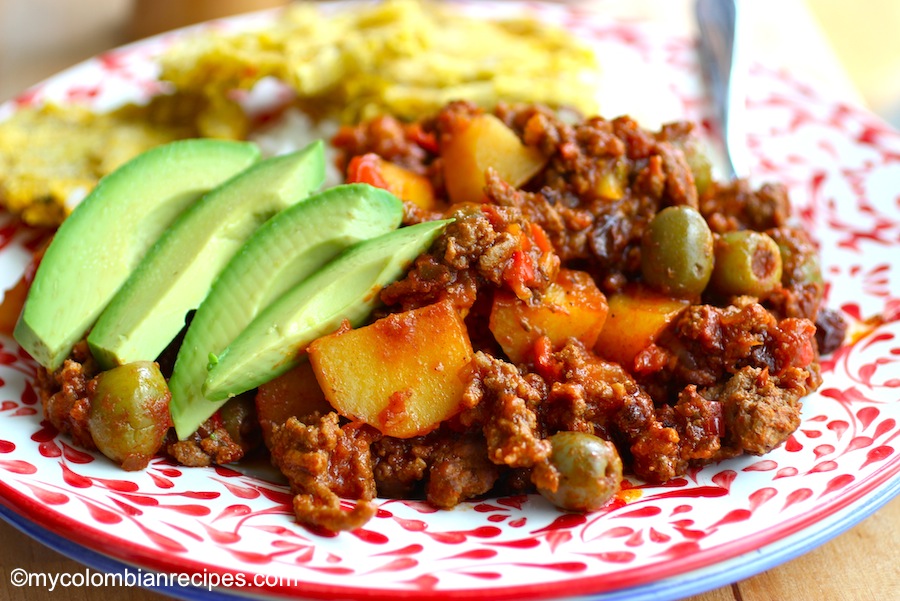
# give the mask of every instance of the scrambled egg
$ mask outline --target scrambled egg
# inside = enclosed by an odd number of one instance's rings
[[[392,0],[326,15],[320,7],[306,3],[293,3],[275,23],[259,30],[236,32],[206,31],[178,43],[161,57],[161,79],[170,83],[174,92],[154,98],[147,107],[128,106],[109,114],[95,114],[79,106],[50,106],[20,110],[0,125],[0,203],[31,225],[57,226],[103,175],[149,147],[184,137],[245,138],[250,132],[250,121],[232,92],[251,89],[263,78],[274,77],[295,90],[299,107],[313,117],[352,123],[384,113],[411,119],[435,111],[452,99],[468,99],[489,108],[501,100],[573,107],[587,113],[596,113],[597,65],[593,52],[565,32],[530,20],[498,21],[479,20],[420,0]]]
[[[207,33],[185,40],[162,57],[162,77],[178,89],[221,98],[232,89],[249,89],[262,78],[274,77],[294,88],[303,109],[345,122],[354,122],[385,113],[411,119],[436,110],[451,100],[468,99],[490,108],[500,100],[574,107],[586,113],[596,113],[597,63],[593,52],[564,31],[529,20],[490,21],[472,18],[438,5],[414,0],[394,0],[325,16],[317,6],[295,2],[275,25],[261,30],[236,33]]]

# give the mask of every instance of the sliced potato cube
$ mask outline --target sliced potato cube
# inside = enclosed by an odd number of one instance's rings
[[[495,116],[488,114],[482,114],[461,122],[459,128],[447,133],[442,137],[440,154],[443,160],[445,184],[452,203],[470,202],[479,204],[484,196],[485,172],[489,167],[494,169],[502,180],[516,187],[523,185],[544,167],[547,161],[537,148],[525,146],[514,132]]]
[[[472,359],[473,352],[463,320],[449,303],[440,303],[382,318],[371,325],[356,329],[340,331],[317,340],[308,347],[309,359],[326,397],[336,411],[348,419],[362,421],[376,428],[386,435],[403,438],[425,434],[459,411],[464,388],[460,372]]]
[[[303,418],[317,411],[323,414],[333,411],[320,387],[309,362],[303,362],[296,367],[259,387],[255,399],[256,408],[265,444],[269,448],[273,427],[282,425],[291,417]]]
[[[410,202],[425,210],[432,211],[442,211],[444,203],[436,198],[432,184],[428,178],[384,159],[376,154],[370,153],[354,157],[348,165],[346,179],[347,183],[365,183],[388,190],[402,200]]]
[[[443,204],[436,199],[432,184],[428,178],[403,167],[382,159],[381,169],[383,177],[388,185],[388,190],[400,199],[411,202],[423,209],[431,211],[441,210]]]
[[[495,294],[488,327],[509,358],[516,364],[527,360],[534,344],[540,336],[548,336],[553,347],[560,347],[570,338],[577,338],[589,348],[593,347],[606,320],[608,308],[605,296],[598,288],[589,274],[579,271],[562,269],[555,280],[537,301],[523,301],[508,291],[499,290]]]
[[[620,364],[629,371],[633,369],[635,357],[645,348],[655,341],[664,329],[691,303],[687,300],[669,297],[642,286],[633,286],[609,297],[609,314],[594,347],[596,353],[602,357]]]
[[[13,286],[5,291],[0,305],[0,334],[12,337],[17,322],[25,303],[30,285],[28,280],[24,274]]]

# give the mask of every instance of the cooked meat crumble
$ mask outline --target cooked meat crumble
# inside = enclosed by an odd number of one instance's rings
[[[244,406],[224,417],[220,411],[186,441],[169,440],[164,450],[185,466],[233,462],[253,450],[262,420],[265,446],[295,494],[293,508],[301,524],[334,531],[358,528],[376,513],[376,496],[424,499],[443,509],[483,495],[505,492],[554,491],[569,484],[551,441],[560,432],[582,433],[613,443],[627,471],[646,482],[663,483],[703,464],[743,454],[765,454],[786,441],[799,425],[802,398],[820,386],[819,356],[838,347],[846,329],[839,314],[822,306],[825,292],[813,239],[791,223],[787,189],[775,183],[752,189],[747,181],[713,182],[690,123],[673,123],[651,133],[627,117],[569,120],[544,107],[499,105],[491,114],[515,143],[503,148],[533,167],[520,177],[507,167],[489,165],[476,174],[482,183],[479,201],[454,199],[455,179],[466,176],[447,150],[474,123],[497,129],[481,108],[455,101],[433,116],[409,124],[386,116],[341,129],[332,141],[340,151],[339,167],[350,171],[355,159],[374,154],[428,185],[425,202],[405,197],[405,225],[448,216],[454,220],[399,280],[379,291],[382,304],[372,319],[447,302],[463,323],[472,358],[458,373],[462,391],[452,416],[407,438],[393,437],[354,415],[310,404],[308,388],[274,387],[256,397],[263,418]],[[87,448],[93,447],[88,422],[95,366],[83,344],[58,372],[39,374],[38,385],[49,422]],[[687,284],[671,289],[648,276],[644,258],[659,243],[653,223],[662,214],[675,215],[677,225],[700,219],[710,243],[686,269],[676,261],[658,272]],[[756,247],[745,271],[709,277],[721,252],[742,252],[737,244],[760,240],[768,247]],[[698,241],[676,229],[668,237],[689,245]],[[402,407],[408,391],[398,390],[395,401]],[[778,267],[769,281],[762,278],[774,262]]]

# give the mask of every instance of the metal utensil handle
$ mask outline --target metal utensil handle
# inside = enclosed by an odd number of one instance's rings
[[[726,153],[726,162],[732,178],[749,176],[749,161],[744,123],[746,95],[745,90],[746,74],[740,53],[739,0],[697,0],[695,5],[696,17],[700,32],[700,45],[701,59],[711,90],[717,111]]]

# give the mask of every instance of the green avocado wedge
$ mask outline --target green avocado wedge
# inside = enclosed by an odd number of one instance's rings
[[[256,317],[219,357],[210,357],[209,374],[203,387],[207,399],[219,402],[256,387],[282,374],[305,359],[306,347],[317,338],[335,331],[345,319],[354,327],[360,325],[378,304],[380,289],[402,276],[416,257],[428,249],[450,220],[442,220],[422,223],[403,228],[353,246],[332,262],[285,294]]]
[[[42,366],[52,371],[61,365],[77,342],[83,338],[112,298],[152,246],[181,213],[203,194],[255,163],[259,157],[259,149],[251,143],[204,139],[191,139],[165,144],[142,153],[102,179],[58,229],[39,266],[14,332],[15,339]]]
[[[266,221],[282,210],[306,198],[321,186],[325,177],[324,143],[317,141],[300,151],[267,159],[254,165],[212,190],[181,215],[150,250],[101,315],[87,339],[93,356],[104,370],[133,361],[153,361],[183,329],[187,312],[197,308],[209,291],[214,279],[249,237]]]
[[[182,342],[169,383],[171,394],[170,411],[178,438],[183,439],[190,435],[224,403],[212,403],[205,398],[202,390],[210,354],[220,354],[262,310],[288,290],[317,271],[347,248],[361,241],[376,237],[396,229],[401,223],[403,212],[402,202],[387,191],[364,184],[348,184],[329,189],[283,211],[265,223],[252,235],[215,280],[209,293],[197,310]]]

